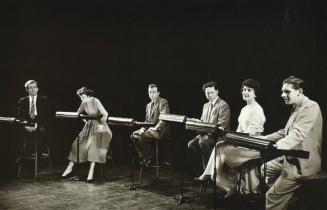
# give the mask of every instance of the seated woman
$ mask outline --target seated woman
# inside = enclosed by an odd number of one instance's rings
[[[94,170],[95,162],[100,163],[106,163],[106,157],[110,142],[112,138],[112,133],[106,122],[108,116],[107,112],[98,99],[94,97],[92,97],[93,91],[85,87],[81,87],[77,92],[77,95],[81,98],[82,102],[77,112],[82,113],[84,112],[88,115],[102,115],[101,120],[84,120],[85,122],[84,128],[82,130],[79,134],[79,162],[81,163],[89,161],[90,163],[90,167],[86,182],[89,183],[93,181]],[[62,178],[68,177],[71,175],[74,164],[77,160],[77,153],[76,149],[77,139],[76,139],[73,144],[68,158],[70,161],[67,168],[62,175]]]
[[[249,160],[260,158],[260,152],[241,147],[234,147],[236,146],[225,144],[227,143],[223,141],[216,144],[216,149],[214,149],[212,153],[204,173],[198,178],[195,179],[204,181],[211,178],[212,180],[216,179],[216,185],[226,192],[225,197],[231,196],[235,192],[237,179],[237,168]],[[252,136],[260,136],[264,129],[263,126],[266,120],[262,107],[256,102],[256,97],[260,88],[260,84],[254,79],[248,79],[242,82],[241,91],[243,100],[248,104],[242,109],[238,119],[239,124],[236,132],[241,132],[246,133]],[[257,189],[259,182],[256,169],[249,169],[245,174],[246,185],[242,187],[245,193],[251,193],[249,192],[257,193]],[[215,167],[217,171],[214,171]]]

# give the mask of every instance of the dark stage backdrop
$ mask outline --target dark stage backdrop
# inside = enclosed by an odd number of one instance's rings
[[[0,116],[13,116],[15,112],[14,106],[18,99],[26,94],[23,85],[29,78],[39,81],[40,92],[51,99],[49,110],[76,111],[80,103],[75,91],[83,85],[95,90],[95,96],[101,100],[111,116],[132,117],[140,120],[144,119],[145,105],[148,101],[147,88],[148,83],[157,83],[161,90],[161,96],[168,99],[172,113],[186,115],[192,117],[200,117],[202,104],[206,101],[201,87],[204,82],[215,80],[219,85],[220,96],[230,104],[232,115],[232,129],[236,128],[240,109],[245,105],[240,96],[240,85],[245,78],[255,78],[261,82],[263,90],[258,100],[264,109],[267,118],[265,134],[284,127],[291,108],[285,106],[280,97],[281,81],[287,77],[294,74],[307,80],[306,94],[319,103],[325,117],[326,97],[327,38],[326,11],[320,1],[291,0],[287,1],[215,1],[180,0],[176,1],[130,1],[118,0],[82,3],[78,1],[71,3],[51,3],[45,2],[1,5],[0,13],[1,20],[0,47],[0,93],[1,103]],[[83,126],[80,122],[51,119],[51,136],[54,159],[60,162],[64,162],[77,131]],[[128,162],[126,154],[128,139],[128,130],[112,128],[114,133],[113,148],[116,162]],[[7,125],[1,125],[1,158],[9,166],[12,158],[15,131]]]

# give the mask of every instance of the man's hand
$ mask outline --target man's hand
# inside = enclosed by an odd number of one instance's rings
[[[145,128],[143,127],[142,127],[139,132],[139,134],[143,134],[145,132]]]
[[[187,120],[198,122],[202,122],[202,120],[195,118],[187,118]]]

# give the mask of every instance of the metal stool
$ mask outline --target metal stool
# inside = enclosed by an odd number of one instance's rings
[[[264,180],[262,180],[261,172],[260,167],[262,163],[262,159],[252,159],[254,160],[250,160],[244,163],[239,167],[238,168],[237,183],[236,188],[236,192],[240,194],[241,194],[241,188],[242,180],[244,169],[247,169],[254,168],[258,170],[259,181],[261,182],[263,181],[264,183]],[[260,187],[260,182],[259,185]],[[258,190],[260,190],[259,188]]]
[[[34,176],[37,177],[38,173],[38,168],[39,160],[44,159],[48,159],[49,167],[50,170],[52,167],[52,163],[51,158],[49,145],[46,145],[46,151],[48,153],[40,153],[39,155],[38,146],[38,139],[35,134],[30,140],[32,140],[34,144],[34,149],[32,153],[28,155],[26,153],[25,155],[26,149],[26,143],[27,139],[25,137],[23,147],[24,153],[22,157],[22,161],[18,164],[17,178],[21,177],[21,173],[24,161],[27,160],[34,160]]]
[[[155,179],[156,183],[158,183],[160,178],[164,178],[163,177],[159,177],[159,168],[163,167],[165,165],[170,167],[170,163],[169,161],[160,163],[159,160],[159,141],[165,141],[169,142],[172,140],[168,139],[160,139],[156,140],[158,139],[154,140],[155,144],[154,146],[155,152],[155,165],[150,166],[150,167],[155,168]],[[143,174],[143,167],[147,165],[140,164],[139,182],[139,186],[140,185],[142,184]],[[172,183],[173,176],[170,176],[170,182]],[[168,159],[170,158],[169,149],[168,150]]]

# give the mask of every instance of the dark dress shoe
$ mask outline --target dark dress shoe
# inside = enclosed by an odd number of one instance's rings
[[[145,164],[146,167],[157,167],[156,162],[155,160],[148,160]]]
[[[88,183],[92,183],[96,180],[93,178],[91,179],[86,179],[86,181],[84,182]]]
[[[138,163],[143,166],[144,165],[146,164],[147,160],[143,159]]]
[[[149,158],[142,158],[140,162],[139,161],[140,165],[147,166],[151,161],[151,157]]]

